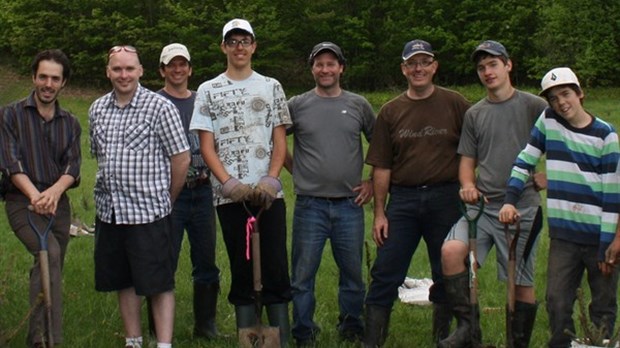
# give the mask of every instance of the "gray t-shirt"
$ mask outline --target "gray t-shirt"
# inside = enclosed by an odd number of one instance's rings
[[[375,116],[371,106],[364,97],[347,91],[342,91],[341,95],[333,98],[319,97],[313,89],[290,99],[288,104],[293,126],[287,130],[287,134],[294,134],[293,163],[293,178],[296,194],[307,195],[321,197],[350,197],[356,194],[351,190],[361,183],[361,178],[363,166],[363,158],[362,133],[369,142],[375,125]]]
[[[478,174],[476,186],[489,200],[490,205],[497,207],[503,204],[506,189],[513,163],[520,152],[526,145],[530,137],[530,133],[538,116],[543,112],[547,105],[544,99],[526,92],[516,90],[512,97],[505,101],[497,103],[492,102],[485,98],[479,101],[467,111],[458,150],[459,154],[476,159]],[[518,205],[520,207],[540,205],[540,197],[533,187],[531,179],[526,185]]]

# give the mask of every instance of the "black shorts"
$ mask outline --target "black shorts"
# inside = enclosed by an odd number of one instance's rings
[[[133,286],[137,295],[148,296],[174,290],[173,250],[171,238],[172,222],[170,215],[161,219],[148,224],[131,225],[109,224],[96,218],[95,241],[95,290],[100,291],[119,291]]]

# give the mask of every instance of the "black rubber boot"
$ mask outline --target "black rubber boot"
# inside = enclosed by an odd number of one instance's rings
[[[289,318],[288,303],[279,303],[277,304],[266,305],[266,309],[267,315],[270,325],[274,327],[278,327],[279,331],[280,339],[280,346],[284,348],[288,347],[289,338],[290,334],[290,323]]]
[[[433,310],[432,327],[433,339],[435,343],[437,343],[442,340],[448,337],[450,332],[450,327],[452,320],[453,316],[452,311],[452,305],[445,303],[433,303]]]
[[[219,334],[216,325],[216,316],[217,300],[220,288],[218,283],[206,284],[194,283],[193,303],[195,324],[194,329],[194,336],[210,339],[216,338]]]
[[[444,276],[444,280],[447,294],[452,306],[452,311],[457,320],[457,328],[450,336],[445,339],[440,341],[437,346],[439,348],[462,348],[471,347],[476,348],[481,346],[481,332],[479,324],[479,307],[470,305],[469,275],[467,271],[453,276]],[[472,318],[476,323],[472,326]]]
[[[388,334],[389,323],[391,312],[391,308],[372,305],[367,305],[365,313],[365,330],[363,342],[363,348],[373,348],[380,347],[384,344]]]
[[[240,329],[252,327],[257,324],[256,311],[255,304],[245,305],[235,306],[235,313],[236,325],[238,330]]]
[[[512,324],[513,348],[528,348],[535,321],[538,307],[538,303],[534,303],[534,304],[517,301],[515,304],[515,310]]]

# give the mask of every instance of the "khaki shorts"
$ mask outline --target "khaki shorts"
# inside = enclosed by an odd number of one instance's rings
[[[518,286],[534,286],[534,270],[536,253],[539,236],[542,228],[542,209],[538,207],[532,207],[518,210],[521,215],[520,226],[521,231],[516,250],[516,270],[515,281]],[[477,263],[482,267],[492,247],[496,245],[496,258],[498,274],[498,279],[503,281],[507,280],[508,248],[504,226],[499,220],[498,215],[499,211],[486,207],[477,224]],[[459,240],[469,245],[468,231],[468,221],[462,216],[447,234],[446,240]],[[473,217],[478,211],[477,207],[468,205],[468,214]],[[530,251],[527,259],[523,260],[523,254],[527,244]],[[516,225],[510,225],[511,237],[516,233]],[[533,241],[529,241],[533,229]]]

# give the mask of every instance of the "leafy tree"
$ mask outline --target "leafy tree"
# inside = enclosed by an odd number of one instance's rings
[[[343,48],[348,64],[343,80],[344,87],[356,90],[370,90],[394,87],[400,89],[406,83],[399,67],[402,48],[406,42],[417,38],[429,41],[435,48],[440,65],[437,83],[447,85],[478,82],[470,56],[478,42],[488,39],[500,40],[507,48],[514,62],[513,79],[517,84],[537,84],[543,73],[555,66],[566,65],[576,70],[585,85],[611,85],[620,82],[620,64],[617,59],[620,52],[620,3],[616,1],[592,0],[565,0],[560,2],[551,0],[464,0],[456,2],[441,0],[317,0],[310,2],[299,0],[203,0],[142,0],[130,2],[125,0],[45,0],[0,0],[0,55],[27,74],[30,61],[38,51],[48,48],[62,48],[71,58],[74,69],[74,83],[109,87],[104,71],[107,50],[113,45],[130,44],[138,47],[145,72],[141,83],[157,89],[163,84],[157,70],[161,47],[172,42],[181,42],[189,47],[195,75],[190,82],[193,88],[223,71],[225,67],[225,58],[220,49],[222,25],[234,17],[249,19],[256,30],[258,49],[253,62],[257,71],[276,78],[288,89],[302,90],[314,85],[307,64],[308,53],[315,44],[322,41],[333,41]]]
[[[546,0],[539,3],[538,8],[541,25],[539,29],[535,34],[535,55],[529,59],[530,75],[539,78],[547,71],[554,67],[561,66],[568,66],[574,69],[584,85],[608,85],[619,82],[618,74],[620,70],[617,57],[620,53],[620,39],[618,35],[620,28],[620,4],[616,1],[593,0],[587,1],[567,0],[560,2]]]

